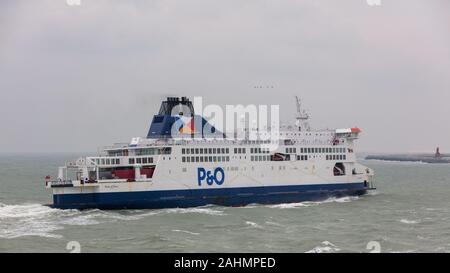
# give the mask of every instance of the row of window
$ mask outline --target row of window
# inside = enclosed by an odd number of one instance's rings
[[[346,160],[346,155],[326,155],[326,160]]]
[[[246,152],[246,148],[234,148],[234,153],[237,154],[245,154]]]
[[[286,148],[286,153],[296,153],[297,149],[295,148]]]
[[[123,156],[127,156],[128,154],[128,150],[110,150],[112,151],[108,151],[108,156],[115,157]]]
[[[270,152],[268,148],[250,148],[250,152],[253,153],[264,153],[268,154]]]
[[[98,165],[119,165],[120,163],[120,159],[118,158],[104,158],[100,159],[95,159],[95,163]]]
[[[229,148],[183,148],[182,150],[182,154],[228,154],[229,152]]]
[[[149,164],[153,163],[153,158],[151,157],[146,158],[146,157],[144,158],[129,158],[129,164],[132,165],[136,163],[137,164]]]
[[[271,156],[267,155],[268,156],[264,155],[263,156],[259,155],[261,156],[251,156],[251,161],[271,161]]]
[[[150,148],[138,149],[134,152],[137,156],[148,155],[152,155],[171,154],[171,147],[164,147],[160,148]]]
[[[248,144],[271,144],[271,143],[273,144],[278,143],[276,141],[264,140],[245,140],[241,143]]]
[[[188,162],[186,163],[195,162],[228,162],[230,161],[230,157],[228,156],[193,156],[189,157],[182,157],[182,162]]]
[[[345,153],[347,149],[339,147],[335,147],[331,148],[332,147],[323,147],[319,148],[299,148],[301,154],[310,153]],[[297,152],[297,148],[286,148],[286,153],[295,153]]]
[[[304,161],[308,160],[308,156],[306,155],[297,155],[297,160],[300,161]]]

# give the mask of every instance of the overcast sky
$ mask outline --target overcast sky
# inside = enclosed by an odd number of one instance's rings
[[[128,141],[134,136],[145,136],[154,113],[158,110],[161,99],[166,95],[203,96],[205,104],[280,104],[283,120],[292,119],[295,113],[294,95],[300,95],[312,116],[311,125],[316,128],[358,126],[364,130],[358,145],[358,151],[375,152],[414,152],[433,151],[438,144],[443,152],[450,152],[450,0],[381,0],[381,6],[369,6],[365,0],[153,0],[81,0],[81,6],[68,6],[65,0],[0,0],[0,153],[22,152],[95,152],[98,146]],[[255,88],[255,86],[273,86],[273,88]]]

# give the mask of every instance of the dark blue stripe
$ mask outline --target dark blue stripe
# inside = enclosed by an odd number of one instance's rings
[[[53,198],[54,203],[53,207],[65,209],[86,209],[90,208],[109,209],[130,209],[181,208],[201,206],[210,204],[228,206],[241,206],[254,203],[263,204],[273,204],[324,200],[331,197],[338,197],[356,195],[360,195],[366,193],[367,187],[362,183],[348,183],[342,184],[301,185],[287,186],[253,187],[180,190],[107,193],[75,194],[68,194],[54,195]]]

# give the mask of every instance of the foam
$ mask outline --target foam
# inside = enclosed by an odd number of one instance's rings
[[[247,221],[244,223],[254,228],[260,229],[264,228],[262,226],[254,222],[248,221]]]
[[[337,247],[337,246],[332,243],[328,241],[324,241],[320,244],[322,245],[317,246],[310,250],[305,253],[328,253],[337,252],[341,250]]]
[[[200,235],[200,233],[190,232],[191,231],[181,230],[176,229],[171,231],[176,232],[186,233],[192,235]]]
[[[53,232],[64,228],[53,219],[57,216],[64,212],[63,211],[38,204],[32,204],[12,205],[0,204],[0,238],[12,239],[27,236],[35,236],[49,238],[62,238],[63,236],[58,234],[54,234]],[[71,211],[67,211],[67,213],[74,213]]]
[[[169,209],[165,210],[165,212],[170,213],[181,213],[179,214],[194,213],[205,214],[209,215],[220,216],[225,215],[223,211],[217,210],[212,209],[207,207],[201,207],[199,208],[181,208]]]
[[[286,203],[267,206],[270,208],[289,209],[303,207],[309,207],[318,205],[323,204],[336,202],[337,203],[346,203],[354,201],[359,199],[359,197],[357,196],[348,196],[346,197],[336,198],[334,197],[326,199],[327,200],[313,202],[309,201],[296,203]]]
[[[415,220],[401,219],[400,222],[406,224],[416,224],[420,222],[416,220]]]

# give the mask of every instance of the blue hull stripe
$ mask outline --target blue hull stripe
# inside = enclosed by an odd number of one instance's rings
[[[70,194],[53,195],[53,207],[64,209],[88,209],[92,208],[107,209],[144,209],[167,208],[181,208],[202,206],[212,204],[226,206],[242,206],[254,203],[263,204],[273,204],[324,200],[331,197],[337,197],[359,195],[366,193],[367,188],[363,182],[360,183],[306,185],[256,187],[226,188],[182,190],[154,191],[128,192],[104,193]]]

